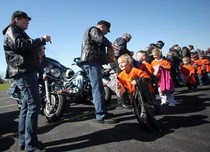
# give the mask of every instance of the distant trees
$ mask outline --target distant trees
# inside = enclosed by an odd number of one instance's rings
[[[3,80],[4,75],[0,73],[0,84],[3,84],[4,82],[4,78]]]
[[[3,81],[1,77],[0,78],[0,84],[3,84]]]

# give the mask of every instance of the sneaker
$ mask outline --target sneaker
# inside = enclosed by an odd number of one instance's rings
[[[132,109],[132,105],[124,104],[122,104],[118,106],[122,107],[120,108],[131,109]]]
[[[168,103],[168,100],[161,100],[161,105],[164,105]]]
[[[169,103],[168,106],[170,107],[174,107],[177,106],[173,103]]]
[[[98,123],[107,124],[115,124],[116,122],[116,120],[109,118],[104,118],[101,120],[97,120]]]
[[[163,102],[162,101],[161,106],[167,105],[167,103]]]

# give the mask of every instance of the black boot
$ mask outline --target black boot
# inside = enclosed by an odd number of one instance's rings
[[[129,109],[133,108],[132,107],[132,105],[130,103],[127,92],[125,92],[122,97],[119,97],[118,100],[118,107]]]

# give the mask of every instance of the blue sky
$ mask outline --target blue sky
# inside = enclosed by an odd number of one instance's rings
[[[9,0],[0,0],[0,27],[1,31],[9,24],[12,13],[17,10],[25,11],[32,19],[26,32],[32,38],[37,38],[42,36],[45,34],[49,34],[52,38],[52,44],[46,44],[46,55],[59,61],[63,64],[74,69],[71,65],[74,57],[80,56],[81,42],[83,34],[88,27],[95,25],[101,19],[111,22],[111,32],[105,36],[112,42],[118,37],[122,36],[123,33],[128,32],[132,34],[132,40],[128,43],[128,47],[130,50],[135,52],[139,50],[144,49],[151,43],[161,40],[165,42],[163,53],[165,54],[173,44],[178,44],[182,47],[190,44],[194,45],[195,49],[200,48],[198,49],[206,50],[210,45],[210,0],[127,0],[77,0],[62,0],[58,1],[52,0],[23,0],[19,1]],[[0,75],[5,74],[6,65],[3,47],[0,48]],[[0,40],[2,47],[3,45],[3,35],[1,33]]]

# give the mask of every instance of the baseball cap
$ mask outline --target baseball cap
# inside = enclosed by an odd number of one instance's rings
[[[100,20],[97,24],[99,25],[103,24],[104,25],[108,28],[108,32],[110,32],[110,29],[111,25],[108,21],[102,20]]]
[[[31,19],[32,18],[28,16],[27,13],[26,13],[22,11],[18,11],[20,10],[16,11],[12,14],[11,20],[12,20],[16,17],[19,17],[28,18],[29,22]]]

